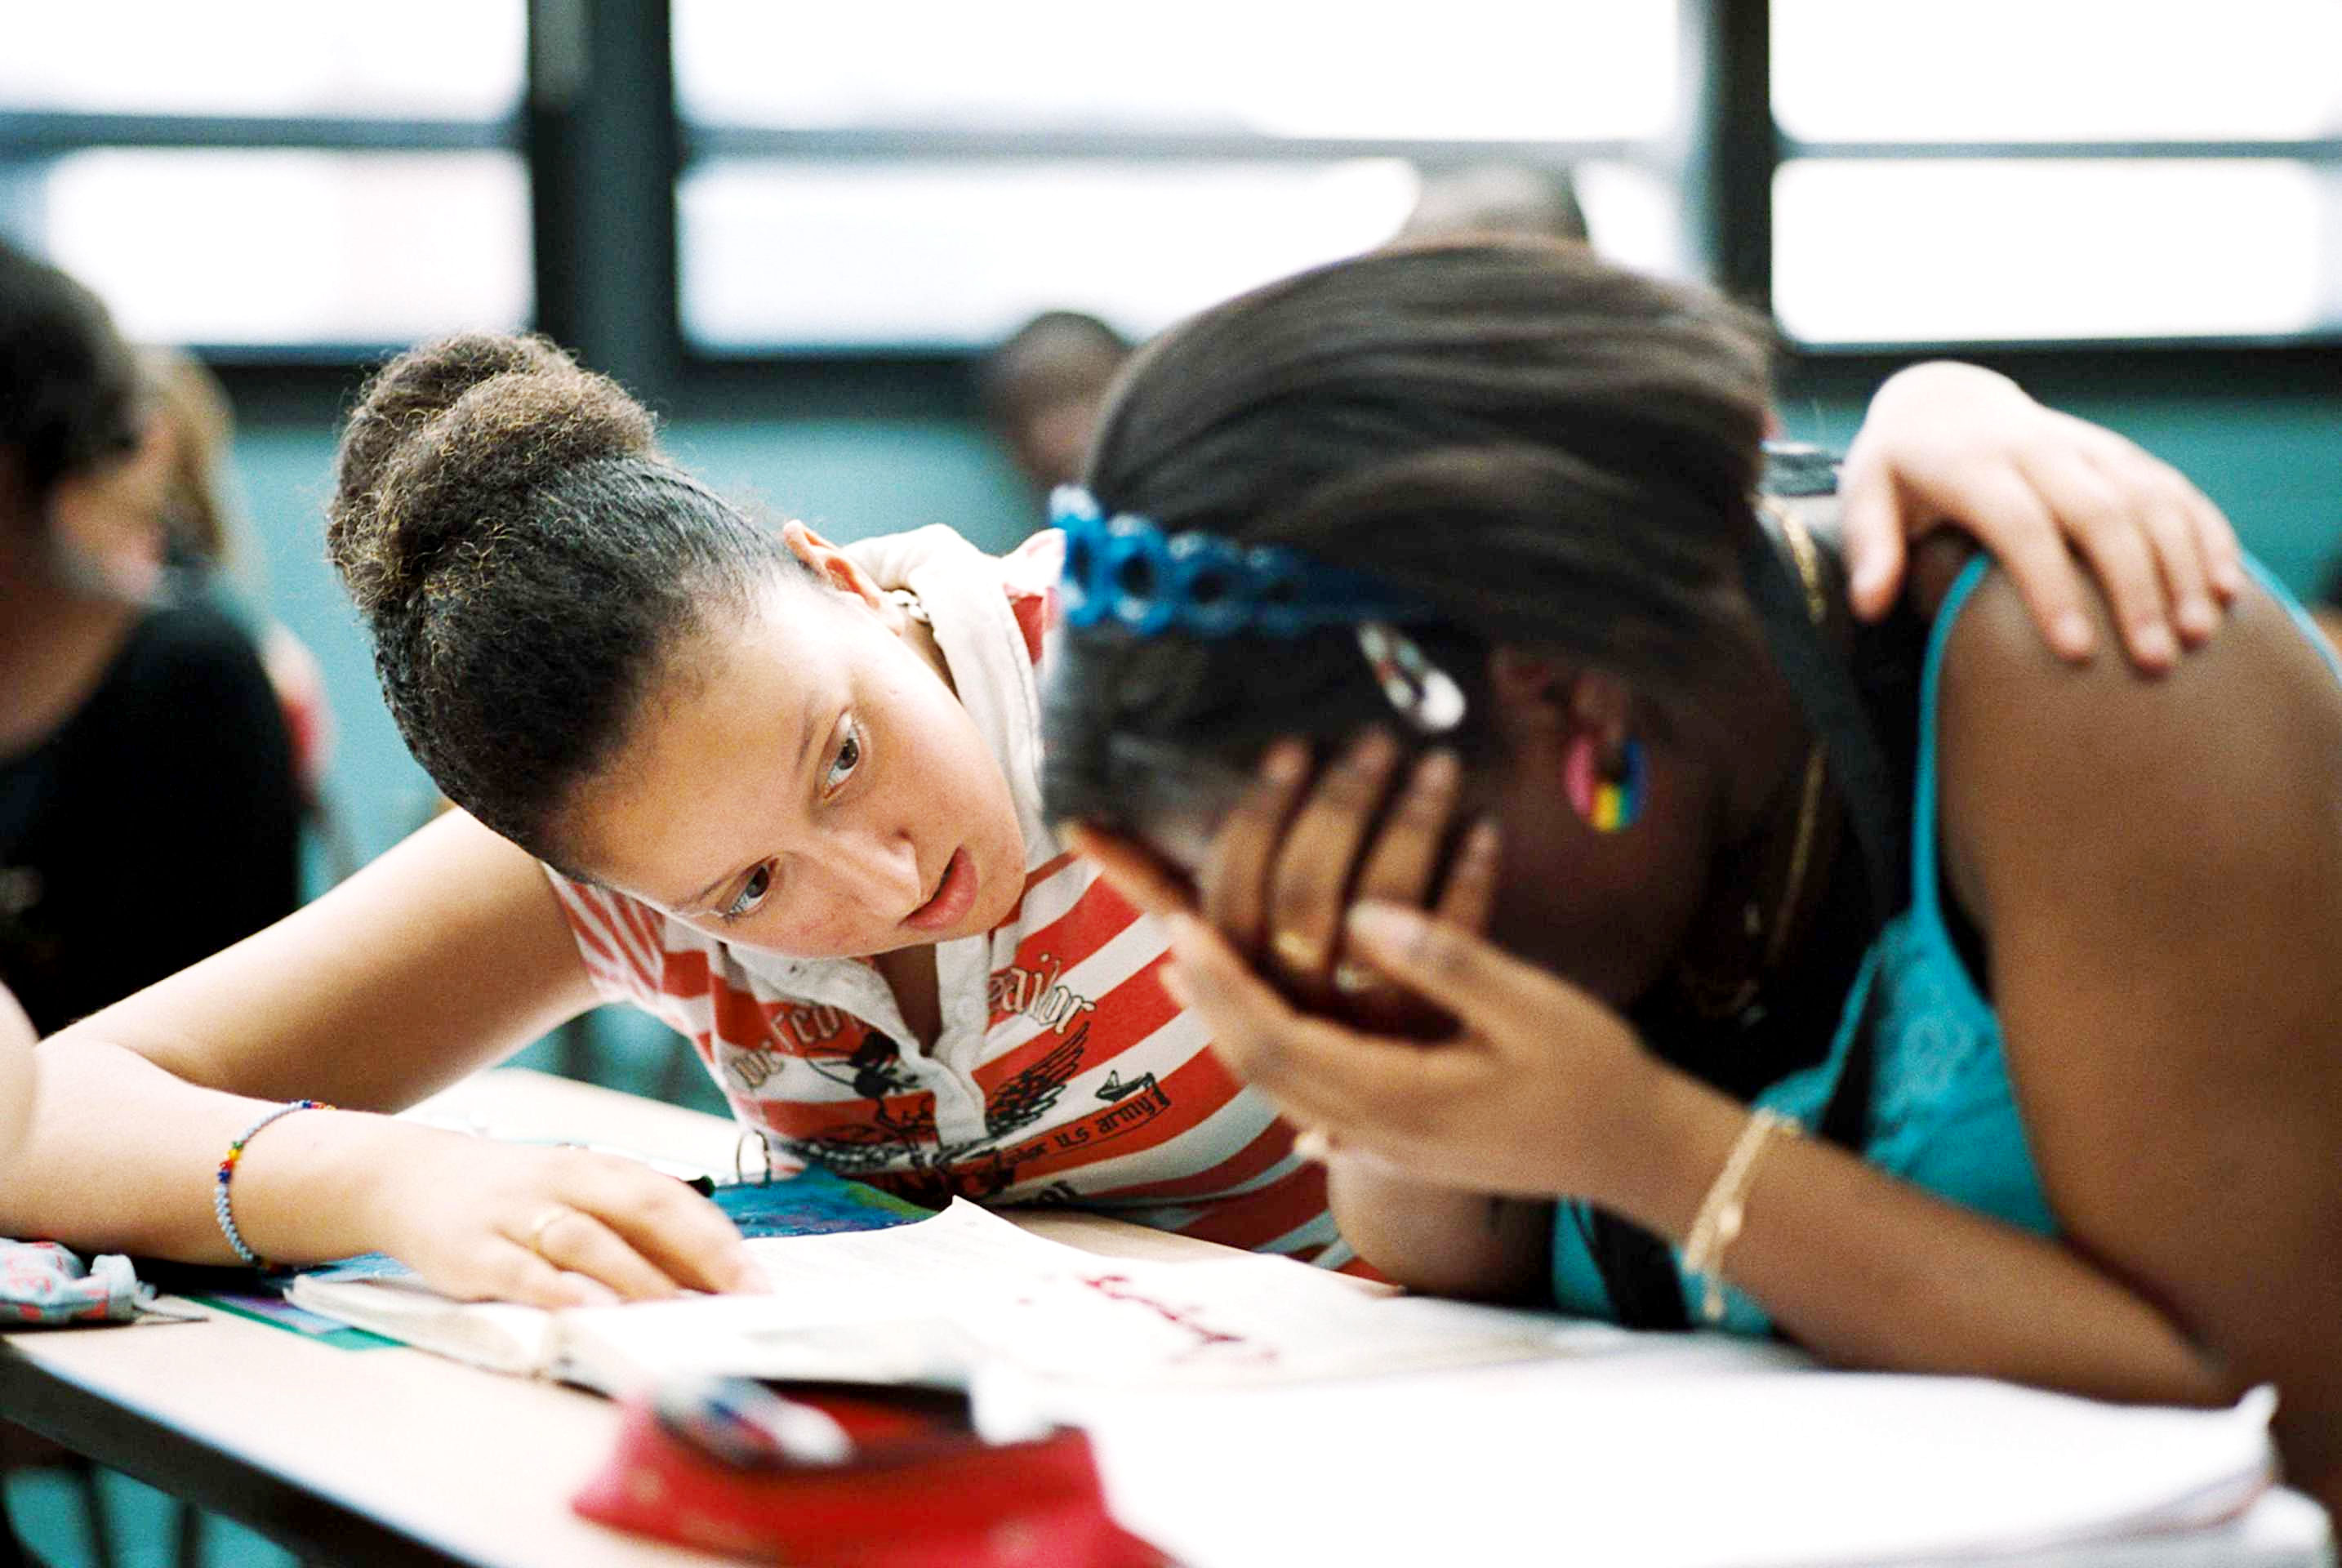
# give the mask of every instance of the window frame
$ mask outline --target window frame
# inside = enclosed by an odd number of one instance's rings
[[[398,153],[499,152],[519,154],[527,166],[521,110],[492,119],[401,118],[352,116],[140,114],[0,109],[0,180],[15,176],[67,155],[95,149]],[[215,368],[253,367],[257,369],[347,366],[377,361],[403,344],[364,339],[290,343],[184,345]]]
[[[1590,161],[1621,164],[1683,179],[1682,220],[1689,265],[1715,276],[1726,264],[1719,172],[1728,166],[1727,118],[1715,112],[1713,62],[1723,56],[1728,0],[1678,0],[1678,124],[1671,134],[1645,137],[1518,140],[1268,136],[1156,131],[1018,131],[696,125],[685,121],[675,92],[669,0],[598,0],[599,4],[643,15],[657,12],[667,68],[661,81],[675,136],[675,179],[658,194],[671,240],[682,174],[693,162],[722,158],[839,162],[883,159],[931,162],[996,160],[1301,162],[1392,157],[1437,171],[1496,159],[1565,166]],[[791,411],[845,414],[836,398],[876,395],[883,410],[917,415],[968,418],[977,412],[974,369],[981,350],[954,352],[884,346],[706,350],[690,344],[682,329],[680,299],[671,285],[662,298],[671,404],[688,418],[786,417]]]
[[[1770,0],[1679,0],[1683,124],[1680,139],[1519,143],[1256,139],[1126,133],[1021,135],[686,125],[676,96],[670,0],[528,0],[527,87],[517,111],[501,122],[0,112],[0,166],[89,147],[293,147],[321,150],[513,150],[524,157],[529,183],[535,327],[621,380],[672,418],[718,421],[815,418],[966,418],[976,411],[972,354],[875,347],[701,353],[685,342],[678,297],[677,181],[695,159],[743,155],[853,159],[1000,156],[1317,158],[1399,155],[1434,164],[1492,156],[1611,160],[1681,172],[1687,259],[1731,295],[1769,313],[1773,263],[1772,178],[1788,158],[2110,158],[2209,155],[2303,160],[2342,168],[2342,137],[2286,142],[2169,141],[1907,143],[1796,140],[1781,130],[1770,108]],[[1784,345],[1782,384],[1796,395],[1864,394],[1884,375],[1913,359],[1949,354],[2001,366],[2047,395],[2061,388],[2199,389],[2212,380],[2273,390],[2327,393],[2342,371],[2342,329],[2306,338],[2037,341]],[[311,424],[335,417],[389,344],[206,348],[249,424]],[[628,245],[603,245],[609,234],[635,236]]]
[[[2101,138],[2051,140],[1926,140],[1801,138],[1784,130],[1773,115],[1768,66],[1762,101],[1743,105],[1737,132],[1764,151],[1761,185],[1753,169],[1739,199],[1761,210],[1767,236],[1761,283],[1744,296],[1772,309],[1772,185],[1781,165],[1793,161],[1887,162],[1963,161],[2123,162],[2143,160],[2267,160],[2308,164],[2342,179],[2342,135],[2307,138]],[[1787,351],[1799,362],[1834,361],[1894,363],[1947,355],[2092,364],[2107,355],[2146,355],[2197,361],[2209,368],[2234,362],[2231,356],[2265,351],[2312,364],[2342,365],[2342,319],[2299,333],[2237,335],[2198,334],[2161,336],[1997,339],[1921,337],[1897,341],[1793,342]],[[1753,30],[1761,13],[1764,39],[1761,48],[1769,63],[1771,0],[1714,0],[1719,6],[1745,13],[1740,25]]]

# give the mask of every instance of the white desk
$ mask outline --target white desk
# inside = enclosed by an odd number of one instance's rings
[[[616,1408],[583,1392],[489,1373],[405,1349],[341,1350],[236,1317],[215,1313],[194,1325],[58,1331],[0,1337],[0,1414],[208,1509],[236,1518],[306,1558],[340,1563],[470,1564],[484,1568],[618,1568],[712,1563],[716,1559],[620,1535],[575,1517],[568,1496],[603,1462],[615,1438]],[[729,1122],[536,1074],[502,1071],[475,1080],[433,1103],[436,1114],[507,1136],[565,1136],[729,1169],[736,1134]],[[2025,1568],[2327,1568],[2334,1558],[2323,1513],[2294,1494],[2278,1493],[2217,1531],[2022,1558]],[[1204,1260],[1225,1249],[1089,1216],[1054,1212],[1019,1217],[1050,1237],[1111,1255]],[[1566,1532],[1523,1547],[1567,1561]],[[1469,1507],[1469,1499],[1446,1498],[1437,1506]]]
[[[237,1519],[308,1559],[344,1563],[394,1563],[600,1568],[722,1561],[624,1536],[573,1515],[567,1498],[604,1460],[616,1440],[617,1407],[579,1390],[489,1373],[403,1347],[347,1351],[230,1314],[208,1312],[197,1324],[55,1330],[0,1337],[0,1415],[205,1508]],[[737,1135],[731,1122],[532,1072],[485,1074],[432,1102],[433,1114],[505,1135],[573,1137],[728,1170]],[[1028,1218],[1035,1231],[1105,1253],[1178,1259],[1215,1255],[1226,1249],[1095,1217],[1047,1213]]]

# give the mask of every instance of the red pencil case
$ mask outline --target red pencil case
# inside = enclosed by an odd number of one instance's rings
[[[572,1499],[575,1512],[596,1522],[706,1551],[804,1568],[1165,1568],[1166,1556],[1112,1521],[1086,1433],[1064,1427],[1028,1441],[987,1444],[974,1431],[959,1396],[908,1390],[791,1384],[785,1408],[763,1384],[726,1378],[667,1388],[627,1405],[611,1460]],[[790,1423],[812,1423],[813,1443],[789,1441]]]

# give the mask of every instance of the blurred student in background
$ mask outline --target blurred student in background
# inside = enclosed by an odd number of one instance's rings
[[[1591,235],[1573,176],[1567,169],[1514,162],[1494,162],[1424,172],[1416,200],[1396,237],[1404,241],[1469,233],[1518,234],[1591,245]]]
[[[270,924],[298,904],[299,796],[285,720],[253,641],[219,610],[175,592],[165,569],[175,457],[139,364],[97,299],[58,270],[0,245],[0,977],[45,1034]]]
[[[1077,482],[1093,426],[1111,382],[1135,350],[1132,342],[1096,315],[1056,308],[1034,316],[993,349],[979,365],[978,376],[983,407],[992,432],[1037,498],[1056,487]],[[1514,233],[1591,243],[1586,216],[1569,170],[1516,162],[1492,162],[1423,171],[1416,201],[1396,237],[1404,240],[1465,232]]]
[[[201,361],[176,348],[149,345],[139,350],[142,373],[155,414],[152,437],[162,448],[161,557],[182,592],[204,592],[231,609],[252,633],[285,720],[305,810],[325,842],[334,882],[355,870],[355,858],[330,814],[325,781],[333,748],[334,726],[321,665],[310,649],[282,623],[252,614],[263,599],[264,584],[245,518],[235,502],[230,474],[235,415],[224,386]]]
[[[1036,497],[1077,480],[1089,436],[1106,391],[1136,345],[1094,314],[1055,308],[1034,316],[994,348],[979,365],[978,380],[984,412],[993,434]],[[1587,243],[1589,230],[1569,171],[1507,161],[1424,171],[1416,200],[1396,238],[1469,232],[1519,233]]]
[[[994,433],[1037,497],[1076,479],[1094,421],[1111,381],[1133,350],[1130,342],[1096,316],[1068,310],[1051,310],[1034,317],[995,348],[978,368],[985,413]]]

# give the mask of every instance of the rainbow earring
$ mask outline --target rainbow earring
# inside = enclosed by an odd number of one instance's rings
[[[1622,741],[1614,761],[1606,766],[1596,741],[1591,735],[1581,735],[1572,743],[1563,761],[1566,794],[1574,811],[1596,832],[1611,834],[1631,826],[1640,817],[1646,799],[1645,749],[1632,738]]]

